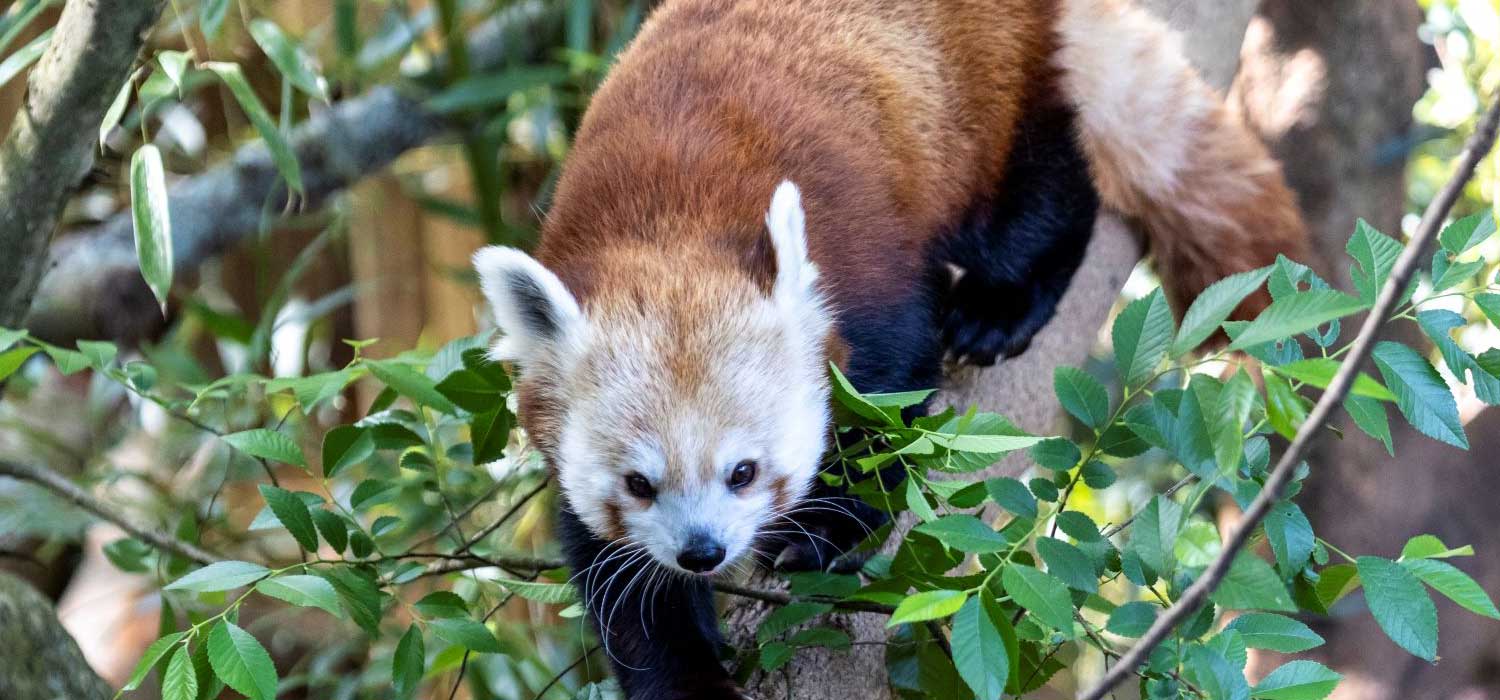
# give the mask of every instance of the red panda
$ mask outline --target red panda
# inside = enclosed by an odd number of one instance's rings
[[[829,566],[879,517],[815,479],[830,438],[827,364],[834,360],[863,392],[929,388],[938,381],[943,352],[981,364],[1018,351],[1047,318],[1078,264],[1099,204],[1139,221],[1178,308],[1217,278],[1305,252],[1303,228],[1278,167],[1188,66],[1168,29],[1118,0],[667,0],[651,17],[592,100],[558,184],[535,258],[509,248],[484,248],[473,260],[502,335],[491,354],[515,365],[522,424],[560,480],[563,541],[593,620],[629,698],[741,698],[721,663],[709,578],[777,542],[776,563],[796,568]]]

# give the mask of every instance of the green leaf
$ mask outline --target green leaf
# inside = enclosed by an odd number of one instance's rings
[[[1203,645],[1192,645],[1187,648],[1186,658],[1184,664],[1184,675],[1204,692],[1205,696],[1214,700],[1249,700],[1250,690],[1241,669],[1227,659],[1219,650]]]
[[[998,477],[984,481],[986,490],[990,498],[998,505],[1016,515],[1027,518],[1035,518],[1039,514],[1036,500],[1026,486],[1016,479],[1008,477]]]
[[[366,360],[364,363],[379,380],[401,395],[410,399],[417,403],[451,415],[458,414],[458,408],[437,390],[435,382],[426,376],[399,362]]]
[[[118,568],[124,571],[132,573],[145,573],[150,570],[145,560],[154,550],[143,542],[134,538],[123,538],[109,543],[103,547],[103,551],[108,560]]]
[[[1500,620],[1500,612],[1486,592],[1467,574],[1453,566],[1444,562],[1432,559],[1412,559],[1401,561],[1401,565],[1435,590],[1467,610],[1484,617]]]
[[[1319,357],[1301,360],[1278,366],[1270,366],[1271,371],[1293,380],[1321,389],[1326,389],[1342,365],[1337,359]],[[1376,380],[1362,372],[1356,375],[1356,379],[1350,391],[1354,395],[1384,401],[1395,401],[1394,395]]]
[[[1127,385],[1132,385],[1154,370],[1166,354],[1174,332],[1172,315],[1161,289],[1156,289],[1150,294],[1134,301],[1125,307],[1116,318],[1112,328],[1112,338],[1117,368]]]
[[[1384,632],[1401,647],[1416,656],[1431,662],[1436,661],[1438,632],[1436,608],[1418,578],[1400,564],[1389,560],[1370,556],[1357,558],[1357,567],[1371,613]]]
[[[790,630],[832,610],[832,606],[826,603],[794,602],[775,609],[763,619],[757,629],[756,638],[759,643],[766,643]]]
[[[33,355],[39,351],[35,346],[22,346],[10,349],[0,354],[0,381],[5,380],[13,374]]]
[[[92,365],[89,360],[84,354],[74,351],[64,349],[49,345],[44,345],[43,350],[53,361],[58,372],[64,375],[71,375],[88,368]]]
[[[1500,379],[1487,370],[1477,359],[1462,348],[1452,337],[1452,331],[1467,326],[1469,322],[1462,316],[1447,309],[1433,309],[1417,312],[1417,320],[1424,333],[1433,341],[1451,372],[1459,381],[1472,384],[1477,397],[1487,404],[1493,405],[1500,404]]]
[[[1258,609],[1291,612],[1296,609],[1283,583],[1269,564],[1250,554],[1241,553],[1234,561],[1218,589],[1211,594],[1210,599],[1222,608],[1232,610],[1253,610]]]
[[[1207,418],[1218,475],[1233,474],[1243,459],[1244,449],[1244,433],[1257,396],[1256,386],[1242,367],[1230,380],[1224,383],[1217,398],[1216,409]]]
[[[148,646],[130,677],[122,687],[121,692],[127,692],[139,687],[157,664],[186,636],[186,632],[178,632],[163,636]]]
[[[1088,373],[1076,368],[1059,366],[1054,371],[1054,390],[1064,408],[1086,426],[1097,428],[1101,427],[1110,419],[1110,404],[1108,394],[1104,387]]]
[[[1500,327],[1500,294],[1492,293],[1483,293],[1475,296],[1473,300],[1491,324]]]
[[[41,34],[0,62],[0,88],[22,72],[33,63],[41,57],[53,33],[54,28],[49,28]]]
[[[565,583],[547,583],[505,579],[501,578],[495,580],[506,589],[527,600],[552,605],[563,605],[579,601],[578,592],[573,585]]]
[[[928,501],[919,483],[914,479],[908,478],[904,487],[904,492],[906,507],[914,514],[925,523],[930,523],[937,520],[937,515]]]
[[[228,88],[265,143],[280,174],[292,192],[302,193],[304,189],[300,168],[296,155],[259,99],[237,64],[220,62],[205,62],[202,67],[215,73]]]
[[[375,453],[375,443],[372,431],[364,427],[341,425],[332,429],[325,435],[322,445],[322,467],[325,478],[330,478],[347,468],[361,463],[369,459]]]
[[[452,113],[461,111],[486,109],[504,106],[513,94],[538,87],[564,83],[568,78],[567,68],[559,66],[514,67],[499,73],[479,75],[462,80],[428,101],[428,107],[439,113]]]
[[[1468,444],[1459,416],[1456,401],[1448,387],[1436,370],[1421,356],[1406,346],[1391,341],[1381,341],[1374,350],[1373,358],[1385,382],[1395,395],[1398,408],[1411,425],[1424,434],[1443,442],[1466,449]]]
[[[257,592],[302,607],[313,607],[321,609],[336,617],[343,617],[343,611],[338,602],[337,592],[329,582],[321,577],[310,575],[287,575],[261,580],[255,587]]]
[[[1008,548],[1009,544],[1000,534],[974,516],[962,514],[944,516],[930,522],[925,522],[917,526],[916,530],[934,537],[948,546],[969,553],[989,553],[998,552]]]
[[[214,563],[189,573],[166,586],[165,590],[179,590],[195,592],[223,591],[241,587],[252,583],[268,575],[270,571],[265,566],[241,561],[223,561]]]
[[[506,387],[492,384],[478,372],[465,369],[453,372],[436,385],[436,389],[456,405],[472,413],[484,413],[504,409]]]
[[[1434,535],[1426,534],[1410,538],[1403,547],[1401,554],[1401,559],[1434,558],[1448,558],[1456,556],[1471,556],[1475,553],[1471,545],[1467,545],[1457,548],[1450,548]]]
[[[1393,444],[1385,405],[1374,399],[1351,395],[1346,398],[1343,405],[1359,429],[1382,443],[1389,454],[1394,457]]]
[[[160,152],[154,145],[146,144],[137,150],[131,160],[130,171],[131,208],[136,250],[141,273],[165,314],[173,277],[173,244],[164,171]]]
[[[426,618],[466,617],[470,614],[467,602],[452,591],[435,591],[425,596],[414,605],[417,612]]]
[[[118,353],[118,347],[110,342],[80,340],[78,344],[79,351],[87,357],[92,367],[98,370],[105,370],[111,367]]]
[[[476,415],[470,423],[470,434],[473,451],[473,463],[478,464],[485,464],[496,461],[502,458],[510,436],[511,426],[510,413],[503,408]]]
[[[196,700],[198,692],[198,685],[196,673],[191,661],[191,654],[186,646],[181,646],[172,656],[163,675],[161,694],[162,700]]]
[[[200,27],[207,39],[212,40],[216,38],[221,28],[232,0],[202,0],[200,7]]]
[[[966,591],[950,590],[931,590],[917,593],[906,598],[899,604],[887,624],[887,628],[906,623],[917,622],[948,617],[959,610],[967,598]]]
[[[1308,417],[1308,401],[1295,392],[1286,380],[1273,373],[1262,374],[1266,393],[1267,418],[1269,424],[1276,432],[1289,440],[1294,438],[1297,432]]]
[[[1476,260],[1465,262],[1456,261],[1453,255],[1445,250],[1438,250],[1434,254],[1431,270],[1432,291],[1437,292],[1445,291],[1473,278],[1487,263],[1483,260]]]
[[[381,618],[382,608],[380,591],[372,573],[364,568],[342,566],[318,570],[313,572],[328,581],[338,593],[341,600],[351,619],[372,638],[378,638],[380,633],[379,625]],[[356,543],[362,539],[369,541],[361,532],[351,539],[351,546],[357,553],[360,548]]]
[[[277,693],[277,676],[275,667],[268,653],[252,635],[230,622],[221,619],[208,634],[208,657],[215,674],[231,688],[253,700],[274,700]]]
[[[450,643],[455,644],[477,653],[503,653],[503,648],[492,632],[483,624],[470,618],[441,618],[429,621],[429,627],[436,636]]]
[[[1093,563],[1083,551],[1073,545],[1051,537],[1038,537],[1035,542],[1038,553],[1047,565],[1048,572],[1065,582],[1069,587],[1089,593],[1097,593],[1098,583]]]
[[[1275,300],[1238,334],[1229,347],[1233,350],[1241,350],[1261,344],[1291,337],[1315,329],[1321,325],[1365,309],[1368,305],[1362,301],[1341,292],[1329,289],[1314,289]]]
[[[1182,525],[1182,506],[1165,496],[1157,495],[1137,516],[1132,528],[1128,549],[1137,553],[1143,563],[1159,574],[1168,575],[1175,567],[1174,546]]]
[[[1252,697],[1262,700],[1322,700],[1330,695],[1341,679],[1341,675],[1316,662],[1307,660],[1294,660],[1278,668],[1265,677],[1251,692]]]
[[[760,651],[760,665],[763,670],[772,671],[779,669],[792,659],[795,653],[793,648],[784,642],[771,642],[763,646]]]
[[[285,78],[301,91],[325,102],[329,101],[325,81],[319,76],[311,58],[306,55],[298,44],[284,33],[274,22],[263,18],[258,18],[251,21],[249,28],[252,38]]]
[[[233,448],[252,456],[305,468],[307,466],[301,448],[291,438],[277,431],[266,429],[254,429],[226,435],[222,438]]]
[[[1111,467],[1102,461],[1094,460],[1085,464],[1080,470],[1079,474],[1086,485],[1095,490],[1105,489],[1114,484],[1117,479],[1117,475]]]
[[[953,621],[951,644],[954,662],[958,672],[979,700],[998,700],[1004,692],[1011,668],[1009,655],[997,621],[991,617],[987,608],[978,597],[965,601]]]
[[[320,508],[311,508],[310,513],[316,527],[323,539],[336,553],[343,554],[347,548],[348,538],[348,532],[344,521],[336,514]]]
[[[1266,535],[1279,569],[1285,576],[1289,576],[1301,570],[1312,554],[1315,544],[1315,539],[1311,524],[1298,506],[1290,501],[1279,501],[1268,513],[1263,524]]]
[[[412,624],[398,643],[392,658],[392,678],[397,698],[410,698],[419,686],[425,669],[425,653],[423,636],[417,624]]]
[[[1439,236],[1440,243],[1444,249],[1455,255],[1461,254],[1486,240],[1496,231],[1496,224],[1491,211],[1486,211],[1454,221],[1442,230]]]
[[[303,549],[309,552],[316,552],[318,545],[317,533],[308,507],[299,496],[293,493],[273,486],[263,484],[258,487],[264,500],[277,518]]]
[[[1037,620],[1060,631],[1067,638],[1073,637],[1073,607],[1067,585],[1056,577],[1029,566],[1011,562],[1002,570],[1001,579],[1005,590],[1017,604],[1031,612]]]
[[[1041,441],[1031,447],[1028,454],[1035,463],[1044,468],[1056,471],[1066,471],[1072,469],[1081,460],[1082,452],[1076,444],[1066,438],[1056,437]]]
[[[1319,572],[1319,578],[1315,586],[1315,590],[1319,603],[1326,609],[1350,593],[1359,588],[1361,584],[1356,566],[1352,564],[1340,564],[1325,568]]]
[[[1373,305],[1390,274],[1402,249],[1400,242],[1377,231],[1361,218],[1357,223],[1356,231],[1346,246],[1346,250],[1359,266],[1351,269],[1351,278],[1360,298],[1364,303]]]
[[[1324,639],[1300,621],[1276,613],[1250,612],[1237,617],[1225,628],[1239,632],[1248,648],[1265,649],[1285,653],[1296,653],[1320,646],[1324,643]]]
[[[1135,601],[1117,607],[1111,614],[1106,624],[1106,630],[1114,634],[1126,637],[1137,638],[1145,634],[1156,620],[1158,610],[1158,606],[1142,601]]]
[[[1239,273],[1225,278],[1211,285],[1198,295],[1184,315],[1180,329],[1169,353],[1173,356],[1183,355],[1195,349],[1212,335],[1242,301],[1260,287],[1271,273],[1271,265],[1260,269]]]
[[[840,651],[848,649],[851,645],[851,640],[847,633],[840,630],[824,627],[816,627],[802,630],[793,635],[787,642],[799,648],[822,647]]]

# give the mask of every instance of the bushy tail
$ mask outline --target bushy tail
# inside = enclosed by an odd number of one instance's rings
[[[1280,254],[1306,262],[1310,251],[1304,225],[1278,163],[1187,62],[1176,33],[1155,17],[1123,0],[1063,0],[1059,26],[1061,45],[1058,55],[1064,90],[1077,106],[1082,141],[1104,204],[1141,225],[1170,299],[1180,313],[1203,288],[1227,275],[1267,265]],[[1269,301],[1266,297],[1249,299],[1238,313],[1251,315]]]

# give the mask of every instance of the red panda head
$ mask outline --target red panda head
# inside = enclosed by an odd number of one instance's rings
[[[492,246],[475,253],[474,264],[502,335],[491,350],[494,358],[515,363],[523,408],[542,405],[546,418],[524,421],[555,469],[568,504],[593,533],[605,540],[639,547],[666,566],[700,574],[713,574],[750,552],[755,536],[801,499],[818,470],[828,431],[827,341],[833,322],[816,283],[818,270],[809,259],[799,190],[785,181],[775,191],[764,223],[776,264],[773,281],[759,284],[746,270],[691,251],[626,246],[601,253],[595,265],[609,270],[581,302],[551,270],[519,250]]]

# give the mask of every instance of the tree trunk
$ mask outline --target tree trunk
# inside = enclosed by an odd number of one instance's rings
[[[1138,241],[1117,217],[1104,215],[1096,227],[1083,264],[1059,306],[1057,313],[1024,355],[987,370],[966,372],[953,376],[936,400],[938,405],[975,406],[1006,415],[1023,428],[1045,433],[1053,431],[1060,415],[1052,388],[1053,370],[1059,366],[1078,366],[1085,360],[1121,288],[1141,254]],[[802,651],[782,669],[773,673],[755,672],[747,689],[759,699],[796,698],[800,700],[885,700],[894,696],[888,685],[885,662],[886,616],[873,614],[844,614],[827,616],[817,624],[843,629],[856,644],[849,650],[836,652],[821,648]],[[1236,69],[1241,38],[1258,2],[1254,0],[1143,0],[1141,4],[1162,16],[1184,35],[1185,51],[1210,84],[1222,89],[1228,86]],[[756,628],[770,608],[755,601],[730,600],[726,616],[729,641],[738,648],[754,648]],[[1022,456],[1007,458],[976,478],[1016,473],[1025,468]],[[776,587],[776,578],[758,573],[755,586]],[[904,521],[897,533],[911,525]]]
[[[1411,106],[1422,93],[1428,50],[1417,38],[1421,10],[1412,2],[1267,0],[1248,32],[1241,75],[1233,94],[1285,167],[1289,183],[1298,193],[1317,247],[1328,260],[1346,260],[1342,250],[1360,216],[1385,233],[1399,235],[1406,193],[1404,148],[1411,142]],[[1344,421],[1344,441],[1326,441],[1313,460],[1314,471],[1299,501],[1320,535],[1348,552],[1394,556],[1409,536],[1429,532],[1451,543],[1475,543],[1481,556],[1449,560],[1472,575],[1488,591],[1500,590],[1500,560],[1491,549],[1500,518],[1494,507],[1500,495],[1492,476],[1493,456],[1500,447],[1500,411],[1486,408],[1466,425],[1472,442],[1468,453],[1428,440],[1398,420],[1392,421],[1396,458]],[[1500,698],[1500,634],[1495,624],[1439,599],[1442,662],[1435,667],[1409,655],[1385,639],[1357,596],[1326,619],[1309,621],[1329,643],[1311,654],[1346,676],[1334,698],[1369,700],[1405,698]],[[1347,263],[1342,263],[1329,281],[1348,288]],[[1414,328],[1392,328],[1408,342],[1422,342]],[[1255,664],[1261,673],[1286,659],[1262,658]]]
[[[76,643],[62,627],[50,602],[23,582],[0,571],[0,642],[0,698],[7,700],[109,700],[113,690],[93,672]]]

